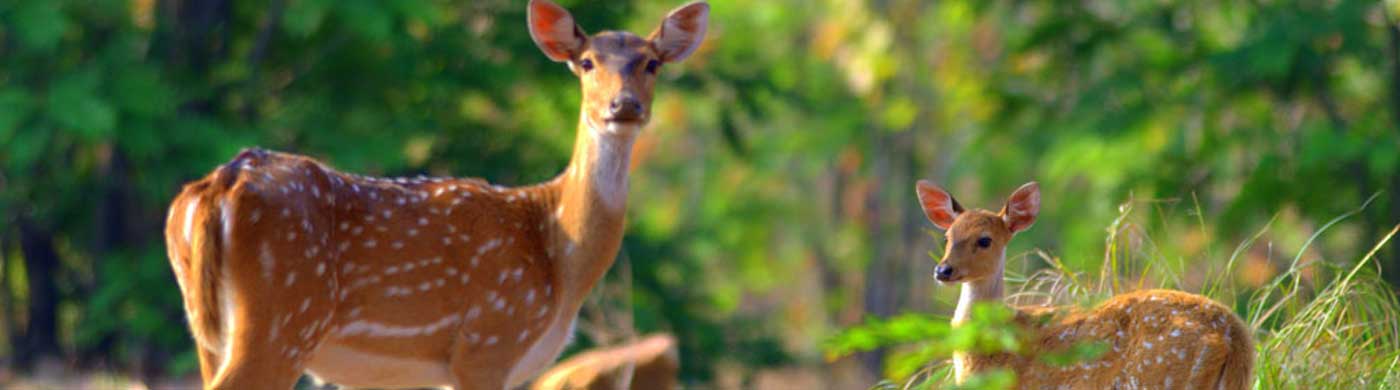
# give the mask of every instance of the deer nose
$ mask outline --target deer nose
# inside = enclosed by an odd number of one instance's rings
[[[633,96],[628,95],[624,95],[616,98],[611,101],[609,107],[610,120],[636,120],[641,118],[643,109],[641,102]]]
[[[945,282],[951,281],[955,270],[951,267],[946,265],[939,265],[934,269],[935,277],[938,281]]]

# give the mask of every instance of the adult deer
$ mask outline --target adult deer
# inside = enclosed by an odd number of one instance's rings
[[[458,389],[501,389],[522,384],[554,360],[566,344],[584,297],[610,267],[622,239],[629,160],[634,138],[649,121],[654,82],[662,64],[683,60],[698,48],[705,36],[709,7],[701,1],[672,10],[648,38],[614,30],[587,36],[565,9],[546,0],[530,0],[527,19],[531,37],[550,60],[566,62],[581,81],[583,100],[572,161],[558,178],[533,186],[503,189],[475,179],[380,179],[341,173],[311,158],[254,149],[245,151],[203,179],[186,186],[170,207],[166,231],[168,254],[181,289],[207,389],[288,389],[303,372],[333,383],[357,387],[391,388],[448,386]]]
[[[1207,298],[1172,290],[1146,290],[1116,296],[1090,310],[1018,310],[1016,325],[1026,331],[1025,350],[1018,354],[954,353],[955,379],[960,383],[974,373],[993,368],[1007,368],[1016,373],[1020,388],[1129,389],[1246,389],[1250,382],[1254,349],[1247,326],[1227,308]],[[962,283],[961,297],[951,323],[956,327],[968,320],[973,305],[980,302],[1002,302],[1006,244],[1015,234],[1033,225],[1041,202],[1037,183],[1025,183],[1010,196],[999,213],[979,209],[965,210],[950,194],[929,182],[920,180],[916,186],[917,196],[929,221],[946,232],[947,244],[942,261],[934,268],[935,278],[942,283]],[[1092,361],[1061,367],[1049,365],[1041,361],[1044,353],[1066,350],[1077,342],[1105,341],[1111,348]]]

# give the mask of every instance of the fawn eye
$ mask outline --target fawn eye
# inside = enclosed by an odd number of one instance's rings
[[[583,70],[585,72],[591,71],[595,67],[591,59],[582,59],[579,63],[579,65]]]
[[[992,241],[993,240],[989,237],[980,237],[977,242],[977,246],[981,248],[987,248],[991,245]]]
[[[647,73],[651,74],[655,74],[660,64],[659,61],[653,59],[647,62],[645,69]]]

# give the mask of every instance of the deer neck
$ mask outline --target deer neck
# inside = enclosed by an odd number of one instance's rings
[[[585,114],[581,116],[573,155],[569,165],[561,175],[549,184],[554,187],[557,197],[548,217],[556,227],[549,242],[549,249],[556,261],[561,287],[567,296],[581,299],[607,271],[613,263],[623,235],[631,151],[636,131],[618,131],[592,124]]]
[[[994,273],[986,277],[963,284],[958,305],[952,320],[952,325],[957,326],[969,320],[974,304],[984,302],[1002,302],[1004,285],[1004,268],[1005,260],[1004,253],[997,259],[998,263]]]

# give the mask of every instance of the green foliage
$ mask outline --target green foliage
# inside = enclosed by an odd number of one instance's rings
[[[957,327],[951,327],[947,318],[912,314],[907,314],[886,320],[870,319],[865,324],[844,330],[825,342],[826,357],[832,360],[857,352],[871,351],[887,347],[912,346],[893,355],[887,370],[887,376],[896,379],[908,378],[927,367],[929,363],[950,359],[954,351],[973,351],[987,354],[1020,352],[1022,332],[1013,322],[1015,311],[1006,306],[998,303],[975,304],[970,319]],[[1000,378],[1006,375],[1000,373],[978,380],[985,384],[970,388],[982,389],[1001,388],[994,385],[1004,383]]]
[[[14,31],[19,40],[29,48],[36,51],[48,51],[54,49],[59,43],[69,26],[69,21],[57,2],[26,2],[19,4],[13,11]]]
[[[893,347],[886,373],[887,378],[908,382],[914,388],[1005,389],[1015,384],[1015,374],[1007,370],[994,370],[973,376],[961,385],[952,386],[947,373],[938,376],[939,370],[946,371],[947,367],[943,362],[951,359],[955,351],[985,354],[1008,353],[1022,353],[1021,344],[1027,333],[1014,322],[1015,311],[1003,303],[979,303],[974,305],[969,319],[956,327],[951,326],[948,317],[907,314],[888,319],[868,319],[865,324],[844,329],[824,342],[827,359],[834,360],[858,352],[864,352]],[[1101,342],[1076,343],[1064,351],[1047,351],[1037,357],[1055,366],[1065,366],[1095,359],[1105,352],[1109,346]],[[897,382],[885,382],[892,385]]]
[[[1100,341],[1088,341],[1073,344],[1068,349],[1061,351],[1051,351],[1038,357],[1042,361],[1052,366],[1060,367],[1069,366],[1080,362],[1091,361],[1101,356],[1110,348],[1110,344]]]

